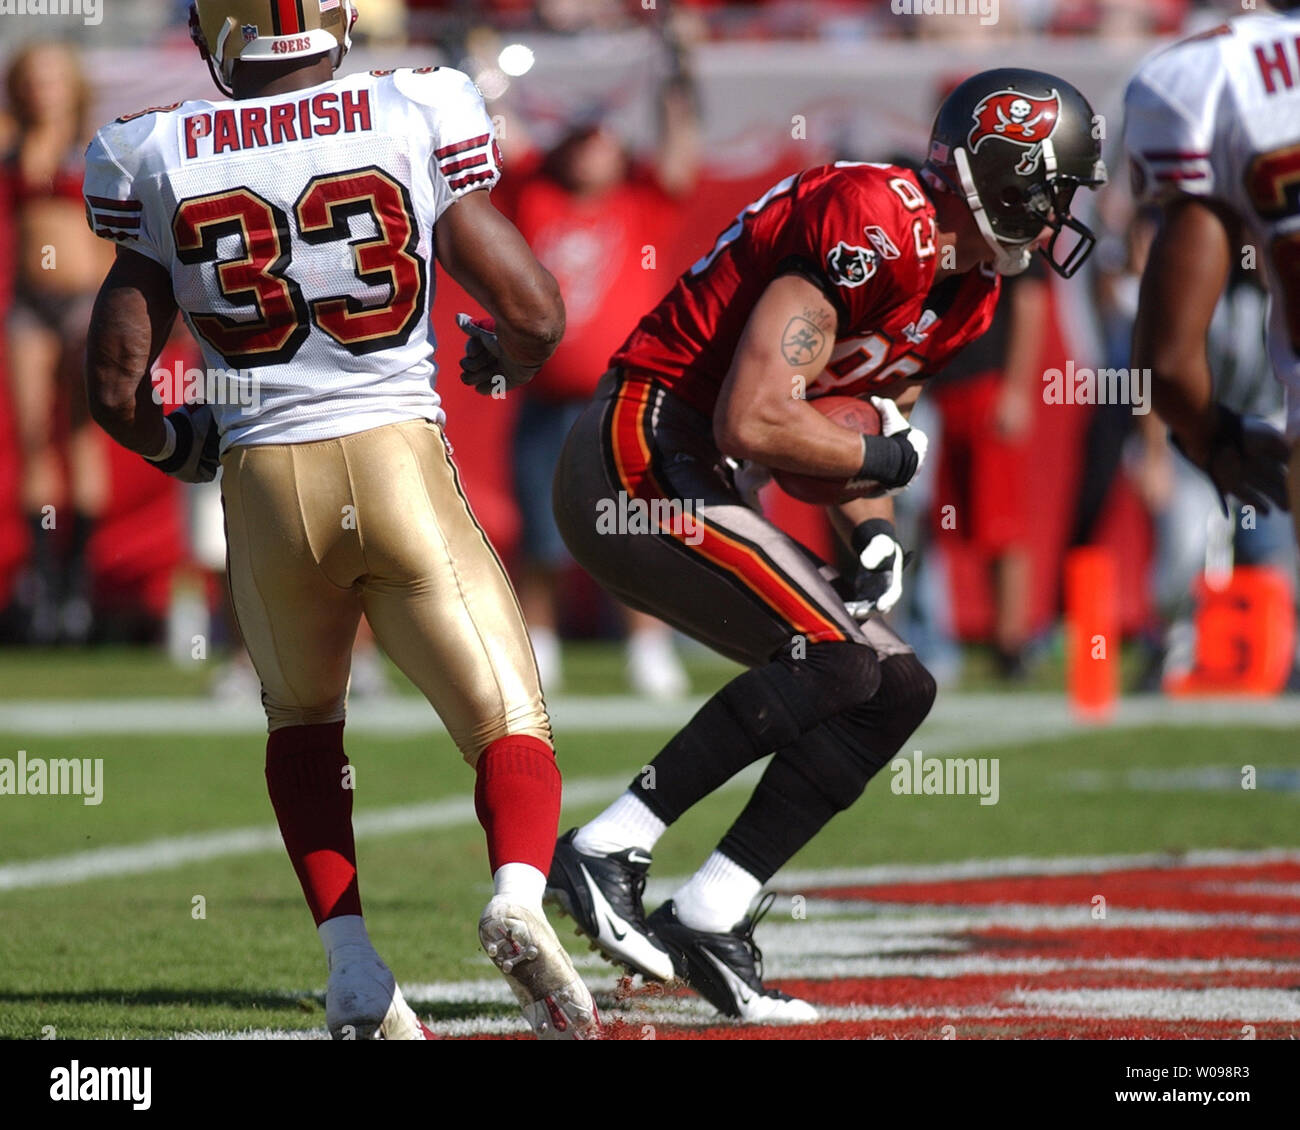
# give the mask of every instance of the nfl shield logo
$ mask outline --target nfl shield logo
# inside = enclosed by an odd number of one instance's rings
[[[249,24],[245,24],[241,26],[242,36],[245,43],[250,42],[259,37],[259,30],[257,25]]]

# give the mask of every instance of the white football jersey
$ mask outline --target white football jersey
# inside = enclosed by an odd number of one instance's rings
[[[1152,55],[1142,63],[1126,89],[1124,140],[1131,162],[1135,197],[1160,202],[1180,193],[1213,199],[1232,208],[1251,234],[1266,273],[1271,300],[1268,341],[1274,372],[1288,389],[1288,432],[1300,435],[1300,15],[1245,16]]]
[[[98,131],[87,152],[84,191],[92,230],[156,261],[171,274],[175,298],[213,371],[239,371],[208,389],[225,450],[236,444],[303,442],[331,438],[414,417],[443,423],[428,321],[434,284],[433,225],[456,198],[500,179],[500,156],[481,96],[468,76],[450,68],[428,67],[357,74],[287,94],[234,101],[192,101],[124,117]]]

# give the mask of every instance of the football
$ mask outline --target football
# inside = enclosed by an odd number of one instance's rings
[[[845,502],[855,498],[870,497],[880,493],[879,485],[872,484],[856,484],[853,490],[847,489],[848,479],[831,479],[774,469],[772,478],[784,492],[801,501],[824,505]],[[872,404],[865,400],[847,396],[826,396],[808,401],[811,405],[833,422],[862,434],[879,435],[882,427],[880,414]]]

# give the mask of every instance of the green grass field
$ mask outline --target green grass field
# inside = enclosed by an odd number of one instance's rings
[[[251,1028],[318,1029],[323,1025],[324,958],[287,860],[273,840],[249,850],[116,877],[8,889],[0,882],[0,1038],[37,1038],[49,1025],[59,1037],[125,1038]],[[981,807],[973,797],[896,797],[883,774],[853,809],[837,818],[790,866],[806,868],[1028,855],[1034,856],[1300,846],[1299,796],[1286,788],[1138,791],[1123,785],[1125,771],[1216,767],[1235,774],[1246,761],[1260,770],[1300,768],[1294,734],[1282,729],[1196,726],[1081,731],[1065,737],[983,748],[979,755],[1000,757],[1000,802]],[[482,840],[470,803],[473,776],[443,735],[395,737],[356,731],[347,744],[357,775],[356,812],[375,825],[359,842],[362,893],[373,938],[401,981],[457,981],[494,976],[477,943],[474,925],[490,890]],[[177,837],[274,828],[262,772],[263,740],[256,734],[206,736],[201,713],[189,734],[43,736],[0,731],[0,756],[103,758],[104,803],[86,807],[78,797],[0,797],[0,872],[35,861]],[[587,801],[566,804],[563,827],[594,814],[653,755],[671,730],[559,733],[560,760],[568,784],[585,783]],[[7,655],[0,663],[6,697],[167,692],[127,664],[103,665],[91,659],[23,661]],[[744,789],[735,787],[707,799],[668,832],[656,853],[656,876],[689,874],[744,803]],[[440,800],[441,826],[395,826],[389,817]],[[726,675],[715,667],[697,671],[697,691]],[[1079,789],[1071,773],[1099,771],[1101,784]],[[941,742],[924,743],[927,753],[945,755]],[[88,673],[117,684],[87,686]],[[437,1019],[437,1004],[421,1010]]]

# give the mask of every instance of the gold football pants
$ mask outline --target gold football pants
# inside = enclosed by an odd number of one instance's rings
[[[260,680],[269,729],[337,721],[344,717],[352,647],[363,610],[381,646],[431,703],[470,765],[490,742],[509,733],[552,739],[534,658],[515,594],[494,551],[468,506],[440,429],[426,420],[412,420],[320,442],[235,446],[223,456],[222,490],[228,543],[228,576],[237,622]]]

